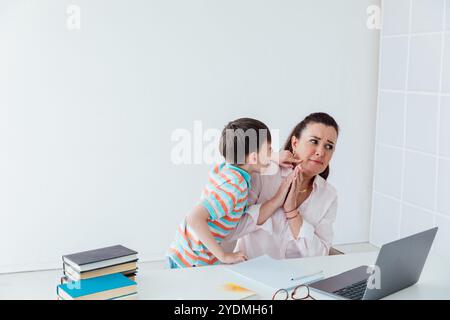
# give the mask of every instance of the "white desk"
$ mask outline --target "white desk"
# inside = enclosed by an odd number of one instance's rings
[[[139,299],[219,299],[223,297],[217,289],[227,282],[234,282],[257,292],[259,298],[270,299],[274,291],[252,281],[244,279],[228,270],[223,266],[217,266],[175,270],[156,270],[145,263],[140,263],[137,280]],[[0,299],[56,299],[56,286],[61,275],[61,270],[31,272],[0,275]],[[419,281],[416,285],[386,297],[388,299],[450,299],[450,266],[435,256],[429,256]],[[375,264],[377,252],[364,253],[285,260],[286,263],[324,271],[326,277],[331,276],[361,265]],[[312,295],[317,299],[331,299],[327,296],[313,291]]]

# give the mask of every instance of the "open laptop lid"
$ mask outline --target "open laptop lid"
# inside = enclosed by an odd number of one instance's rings
[[[418,281],[438,229],[438,227],[430,229],[386,244],[381,247],[375,266],[374,272],[370,278],[364,295],[362,300],[372,300],[381,298],[410,286],[414,284]]]

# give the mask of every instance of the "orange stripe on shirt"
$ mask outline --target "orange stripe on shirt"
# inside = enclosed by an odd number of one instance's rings
[[[183,249],[186,255],[187,255],[192,259],[197,259],[197,258],[202,261],[209,264],[213,264],[214,262],[218,260],[210,251],[202,250],[194,250],[205,254],[206,254],[211,257],[212,255],[213,257],[213,259],[212,260],[208,260],[199,256],[194,256],[189,252],[184,249]],[[186,229],[186,236],[190,238],[191,239],[193,238],[192,234],[190,234]],[[198,243],[201,244],[200,240]],[[219,234],[218,236],[220,236]],[[193,239],[192,241],[194,241]],[[214,236],[214,233],[213,234]]]
[[[233,203],[233,207],[235,207],[237,202],[235,196],[230,192],[229,192],[218,185],[216,181],[214,181],[210,176],[208,179],[211,184],[216,188],[224,192],[225,193],[232,199]]]
[[[229,184],[240,191],[240,192],[244,192],[247,190],[242,188],[241,188],[230,180],[230,178],[221,172],[217,174],[226,181],[224,182],[228,184]]]
[[[243,179],[242,175],[238,174],[235,170],[229,169],[230,172],[235,175],[238,179],[238,183],[242,183],[242,182],[244,178]]]
[[[211,232],[213,236],[215,236],[222,239],[226,237],[223,235],[217,234],[219,233]]]
[[[184,253],[190,258],[194,260],[199,260],[210,265],[212,260],[209,260],[199,256],[195,255],[194,255],[186,250],[184,250]]]
[[[241,203],[247,200],[248,198],[247,194],[246,196],[238,200],[237,203]]]
[[[242,218],[238,217],[240,218],[233,218],[230,216],[224,216],[223,219],[228,221],[231,222],[237,222]]]
[[[191,241],[196,243],[196,244],[200,246],[204,244],[200,241],[196,241],[194,236],[186,230],[186,232],[185,236],[187,236]],[[195,251],[200,252],[208,255],[212,255],[213,254],[206,250],[201,249],[203,250],[192,250]],[[187,238],[185,237],[184,237],[185,239]]]
[[[176,249],[172,248],[171,249],[172,253],[174,253],[180,261],[184,264],[189,267],[192,267],[192,265],[188,262],[184,258]],[[185,252],[187,251],[185,250],[184,250]]]
[[[183,231],[181,228],[181,226],[179,226],[179,231],[182,236],[188,243],[189,245],[189,241],[190,241],[197,245],[202,245],[202,243],[190,234],[187,230]]]
[[[214,264],[217,260],[218,262],[218,258],[214,256],[214,257],[210,262],[210,264]]]
[[[216,199],[220,204],[222,208],[225,215],[229,214],[228,213],[228,209],[225,203],[221,197],[220,199],[220,197],[216,192],[212,190],[211,193]]]
[[[226,227],[225,225],[221,224],[216,221],[209,221],[213,224],[227,231],[233,230],[236,227]]]

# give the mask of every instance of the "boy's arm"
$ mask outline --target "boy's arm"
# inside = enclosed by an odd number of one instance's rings
[[[262,204],[254,204],[255,200],[251,202],[246,214],[242,217],[237,226],[225,239],[225,241],[230,242],[234,241],[256,230],[256,227],[264,224],[273,214],[276,210],[282,206],[286,197],[294,177],[294,172],[291,172],[283,181],[274,197]],[[259,182],[255,186],[260,187]]]
[[[273,214],[277,209],[281,207],[281,205],[276,202],[278,201],[274,198],[267,201],[261,205],[259,212],[257,223],[257,225],[261,225],[265,223]]]
[[[258,217],[256,223],[258,225],[262,225],[272,216],[275,211],[283,205],[285,200],[287,196],[288,191],[294,177],[295,175],[291,174],[284,179],[275,195],[270,199],[263,203],[257,208],[258,212]],[[262,182],[262,178],[260,174],[253,174],[252,177],[252,185],[249,191],[248,204],[250,208],[254,205],[256,205],[263,187]]]
[[[187,224],[194,230],[199,239],[214,256],[218,258],[221,262],[226,264],[233,263],[241,262],[247,260],[246,256],[242,252],[229,253],[225,253],[220,245],[216,241],[211,232],[208,225],[208,220],[210,216],[206,208],[198,204],[187,217],[186,220]]]
[[[295,176],[294,171],[288,175],[282,182],[278,190],[274,196],[270,199],[261,205],[257,222],[257,225],[262,225],[272,216],[274,212],[284,204],[286,198],[290,187],[293,180]]]
[[[235,241],[256,230],[258,226],[263,225],[271,216],[278,208],[271,200],[270,200],[265,203],[261,204],[256,204],[252,205],[247,209],[246,214],[242,216],[238,224],[234,230],[223,240],[229,242]]]

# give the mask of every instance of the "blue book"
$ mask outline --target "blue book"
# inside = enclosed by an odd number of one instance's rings
[[[122,274],[121,273],[117,273],[89,279],[66,283],[57,286],[57,293],[60,298],[64,300],[103,300],[112,299],[123,296],[133,294],[137,292],[137,284]]]

